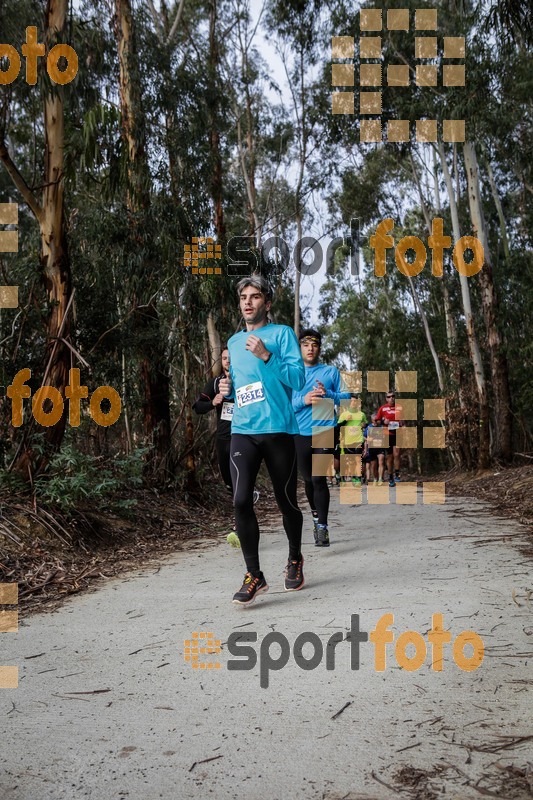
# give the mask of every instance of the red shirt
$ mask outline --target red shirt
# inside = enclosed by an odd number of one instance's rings
[[[376,419],[379,420],[385,420],[387,423],[387,429],[388,427],[388,423],[398,421],[396,428],[404,424],[398,420],[402,419],[401,418],[402,406],[397,404],[393,406],[386,404],[380,407],[377,412]]]

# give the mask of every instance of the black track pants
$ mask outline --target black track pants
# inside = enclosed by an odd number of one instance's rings
[[[219,437],[217,437],[216,442],[217,459],[222,478],[227,489],[232,493],[232,482],[230,468],[230,452],[231,440]]]
[[[262,461],[264,460],[271,478],[276,501],[283,517],[283,524],[289,543],[289,555],[292,560],[300,557],[303,517],[296,500],[297,486],[297,474],[296,455],[293,436],[285,433],[252,435],[232,434],[231,441],[230,466],[234,493],[234,507],[237,533],[239,538],[248,571],[255,575],[260,571],[258,550],[259,546],[259,528],[253,505],[253,492],[257,475]]]
[[[313,453],[324,454],[331,453],[334,451],[320,448],[312,449],[312,436],[308,436],[296,435],[294,438],[296,447],[298,466],[301,475],[304,481],[306,495],[312,510],[318,512],[318,524],[327,524],[330,499],[330,493],[325,476],[314,476],[312,473],[312,457]]]

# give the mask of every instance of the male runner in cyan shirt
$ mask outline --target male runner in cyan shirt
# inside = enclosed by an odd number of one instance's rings
[[[253,505],[253,492],[258,471],[263,459],[270,474],[277,504],[283,516],[283,523],[289,543],[289,557],[285,573],[285,590],[290,591],[299,590],[304,586],[303,557],[301,553],[302,515],[297,503],[297,467],[293,435],[299,431],[291,403],[292,391],[301,389],[305,381],[304,367],[297,339],[291,327],[270,323],[267,316],[272,303],[270,289],[265,279],[257,274],[241,280],[237,287],[241,311],[247,329],[234,335],[228,342],[230,357],[230,379],[220,381],[220,391],[227,397],[235,397],[230,458],[237,534],[240,541],[247,570],[242,586],[234,595],[233,602],[244,606],[253,602],[257,594],[268,590],[268,585],[259,565],[259,528]]]

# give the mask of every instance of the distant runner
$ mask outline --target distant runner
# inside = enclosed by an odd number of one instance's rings
[[[230,361],[228,347],[222,349],[221,356],[222,370],[220,376],[210,379],[193,405],[193,409],[199,414],[205,414],[216,408],[217,418],[216,447],[218,464],[222,478],[228,492],[233,493],[231,478],[230,465],[231,421],[233,416],[234,400],[225,398],[219,389],[222,378],[229,376]]]
[[[370,484],[371,478],[374,484],[383,485],[384,467],[386,452],[384,445],[384,430],[381,420],[377,420],[377,413],[371,414],[371,423],[367,425],[364,433],[365,437],[365,441],[363,457],[363,461],[366,465],[366,472],[367,484]]]
[[[301,351],[305,367],[305,384],[301,392],[293,391],[292,404],[298,424],[299,432],[295,439],[299,470],[304,480],[306,494],[313,516],[315,545],[321,547],[329,547],[328,516],[330,496],[326,475],[313,474],[313,455],[334,455],[335,421],[333,406],[339,404],[341,398],[349,398],[351,393],[341,392],[341,375],[335,367],[319,363],[321,344],[321,334],[312,328],[301,331],[300,338]],[[312,447],[313,431],[318,427],[330,432],[332,442],[332,447]],[[313,419],[313,409],[323,402],[324,397],[332,400],[331,419]]]
[[[306,379],[299,345],[293,330],[287,326],[269,323],[268,316],[272,301],[269,285],[262,276],[253,275],[238,282],[237,289],[241,311],[247,329],[236,334],[229,340],[230,378],[223,378],[219,387],[225,398],[232,396],[236,400],[232,426],[230,460],[237,531],[247,568],[242,587],[234,594],[233,603],[248,605],[254,601],[257,594],[268,590],[268,584],[260,568],[259,557],[259,528],[253,505],[254,484],[263,459],[271,478],[277,504],[282,514],[289,545],[289,557],[285,572],[285,591],[300,590],[304,584],[301,544],[303,517],[297,503],[297,470],[294,437],[298,429],[291,402],[292,392],[301,390]]]
[[[345,455],[359,456],[359,460],[355,467],[355,473],[352,477],[352,482],[356,485],[361,485],[361,469],[363,445],[364,441],[363,432],[363,426],[367,424],[367,419],[365,414],[361,409],[361,400],[352,396],[350,403],[350,407],[342,412],[339,417],[338,422],[341,429],[341,452]],[[343,480],[350,481],[350,476],[346,475]]]
[[[396,432],[398,428],[403,426],[404,422],[400,420],[402,409],[402,405],[396,405],[394,392],[388,392],[386,395],[386,403],[379,408],[376,414],[376,422],[382,419],[387,431],[385,442],[387,454],[387,467],[389,475],[389,486],[394,487],[396,483],[400,482],[400,460],[401,452],[400,448],[396,446]],[[393,471],[393,461],[394,463],[394,474]]]

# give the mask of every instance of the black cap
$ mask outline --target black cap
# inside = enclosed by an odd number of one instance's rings
[[[314,340],[318,343],[319,347],[321,347],[322,336],[319,332],[314,329],[305,329],[300,332],[299,339],[300,344],[304,339],[308,338]]]

